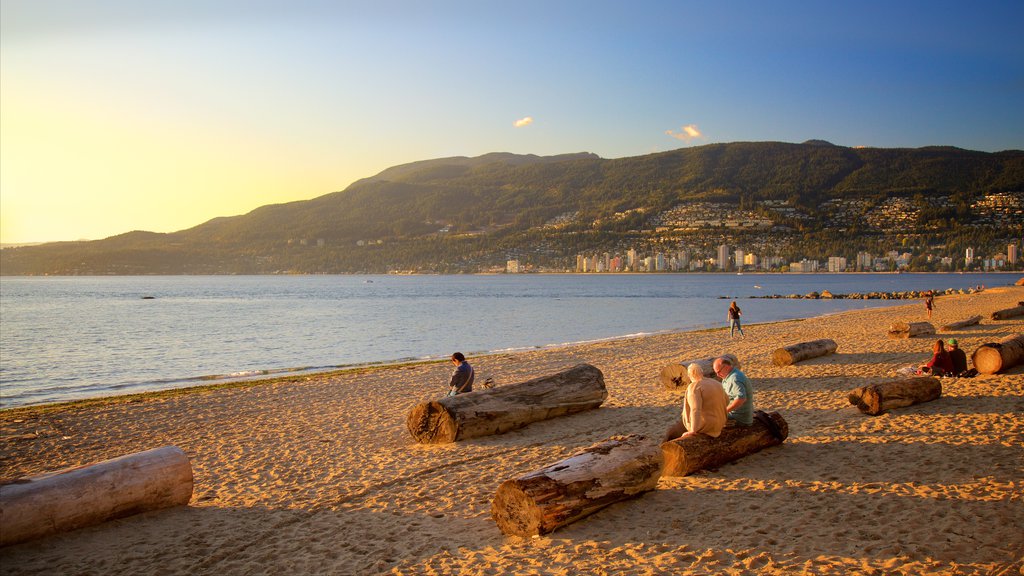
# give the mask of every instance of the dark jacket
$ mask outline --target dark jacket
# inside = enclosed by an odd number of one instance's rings
[[[965,352],[958,348],[951,348],[948,352],[952,365],[952,374],[957,375],[967,371],[967,360]]]
[[[471,392],[475,374],[473,369],[467,361],[463,361],[457,366],[453,372],[450,383],[450,393],[457,394]]]

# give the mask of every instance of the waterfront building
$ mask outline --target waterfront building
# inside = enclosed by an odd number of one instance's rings
[[[720,245],[718,249],[718,268],[721,270],[729,270],[729,254],[730,250],[728,245]]]

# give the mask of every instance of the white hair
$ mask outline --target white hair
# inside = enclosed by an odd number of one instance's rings
[[[700,380],[704,377],[704,372],[700,365],[696,363],[691,363],[687,368],[687,372],[692,382],[696,382]]]

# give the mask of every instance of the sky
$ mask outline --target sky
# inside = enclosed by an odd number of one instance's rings
[[[546,155],[587,151],[616,159],[721,142],[826,140],[844,146],[905,147],[948,145],[987,152],[1024,148],[1024,1],[820,1],[554,0],[509,2],[425,0],[1,0],[0,5],[0,241],[4,244],[103,238],[134,230],[172,232],[269,204],[311,199],[338,190],[391,166],[425,159],[501,152]]]

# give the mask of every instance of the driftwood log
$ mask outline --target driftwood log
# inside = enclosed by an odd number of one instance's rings
[[[892,409],[905,407],[911,405],[934,400],[941,396],[941,384],[938,378],[931,376],[921,376],[879,383],[857,388],[849,393],[849,402],[854,405],[863,413],[871,415],[878,415]]]
[[[808,359],[823,356],[834,353],[837,349],[837,343],[830,339],[822,339],[812,341],[794,344],[780,348],[774,351],[773,356],[773,363],[777,366],[787,366]]]
[[[1024,334],[1011,334],[995,343],[982,344],[972,355],[972,361],[975,368],[981,374],[994,374],[1005,371],[1024,362]]]
[[[751,426],[725,426],[719,437],[714,438],[701,434],[662,443],[661,448],[664,458],[663,476],[685,476],[703,469],[713,469],[759,451],[765,448],[781,444],[788,435],[788,424],[778,412],[771,412],[766,415],[773,421],[780,432],[781,438],[777,437],[765,423],[756,418]]]
[[[690,382],[690,378],[687,372],[687,367],[693,363],[697,363],[701,368],[705,376],[720,380],[715,373],[713,369],[713,361],[721,356],[729,359],[734,367],[740,368],[740,364],[737,358],[734,354],[722,354],[724,355],[692,360],[684,361],[677,364],[671,364],[664,367],[659,375],[659,379],[666,390],[674,390],[687,387]]]
[[[4,546],[59,532],[67,531],[142,512],[188,504],[193,494],[193,472],[188,458],[178,447],[167,446],[124,456],[85,466],[75,467],[22,479],[0,486],[0,545]]]
[[[991,313],[991,320],[1001,320],[1024,315],[1024,305],[1018,305],[1018,306],[1011,308],[995,311]]]
[[[935,327],[931,323],[925,322],[896,322],[891,324],[888,333],[888,338],[898,339],[909,338],[926,335],[932,335],[936,333]]]
[[[979,324],[982,318],[979,314],[966,319],[941,326],[941,331],[945,332],[957,330]]]
[[[602,372],[592,365],[581,364],[565,371],[519,383],[495,388],[478,390],[418,405],[412,408],[407,417],[407,429],[417,442],[431,444],[444,443],[507,432],[535,422],[599,407],[608,396]]]
[[[523,476],[503,482],[498,489],[492,503],[492,516],[502,532],[510,535],[529,536],[545,534],[593,513],[610,504],[637,496],[656,487],[661,472],[662,454],[657,444],[637,435],[611,437],[569,458]]]

